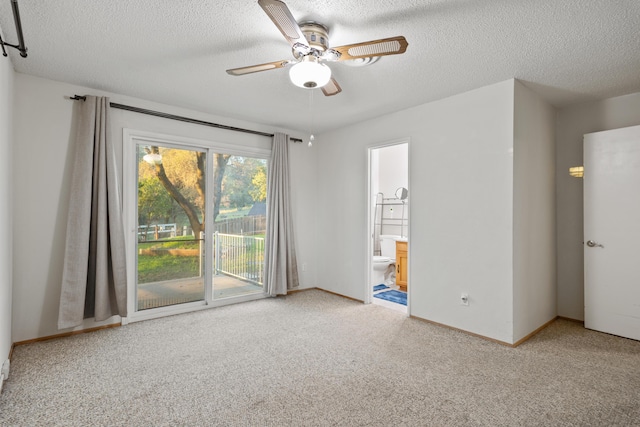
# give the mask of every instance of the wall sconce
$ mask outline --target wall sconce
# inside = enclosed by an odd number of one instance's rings
[[[570,167],[569,169],[569,172],[570,176],[578,178],[583,178],[584,172],[584,167],[582,166],[578,166],[574,167]]]

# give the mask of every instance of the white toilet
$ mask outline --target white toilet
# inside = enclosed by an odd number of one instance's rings
[[[380,235],[380,242],[381,256],[373,256],[372,264],[371,285],[374,286],[384,284],[393,289],[397,289],[395,282],[395,270],[396,240],[401,239],[401,236],[393,235]]]

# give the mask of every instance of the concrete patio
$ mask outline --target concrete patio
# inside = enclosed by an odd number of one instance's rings
[[[199,301],[204,299],[203,277],[195,277],[197,278],[180,279],[142,284],[138,285],[137,299],[138,301],[138,310],[142,310],[183,303]],[[262,292],[264,287],[229,276],[220,274],[213,277],[213,298],[215,300]]]

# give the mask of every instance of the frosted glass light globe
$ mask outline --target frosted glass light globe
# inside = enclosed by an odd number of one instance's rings
[[[302,59],[302,61],[294,65],[289,71],[290,79],[296,86],[310,89],[323,87],[328,83],[331,78],[331,70],[328,66],[319,63],[317,57],[309,55]]]

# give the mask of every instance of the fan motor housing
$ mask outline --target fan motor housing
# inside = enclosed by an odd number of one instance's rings
[[[328,49],[329,45],[328,28],[324,25],[320,23],[313,21],[305,21],[298,24],[302,32],[305,36],[310,47],[319,51],[323,52]]]

